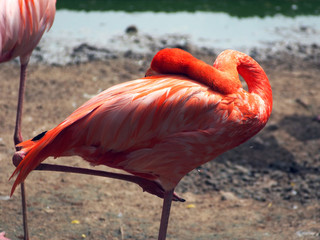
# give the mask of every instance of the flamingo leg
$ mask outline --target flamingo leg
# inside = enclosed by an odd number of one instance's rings
[[[21,184],[21,198],[22,208],[23,218],[24,234],[24,240],[29,240],[28,226],[27,219],[27,207],[26,200],[25,185],[23,181]]]
[[[26,71],[26,70],[28,63],[24,64],[21,64],[20,73],[20,81],[19,92],[18,101],[16,118],[16,122],[14,136],[14,144],[16,145],[23,141],[21,131],[22,113],[24,97],[25,89]]]
[[[83,168],[66,166],[60,165],[46,164],[42,163],[34,170],[44,171],[48,171],[65,172],[74,173],[104,177],[106,177],[121,180],[134,183],[138,185],[145,191],[153,195],[155,195],[161,198],[165,198],[165,191],[160,184],[154,181],[142,178],[137,176],[118,173],[114,173],[105,171],[95,170]],[[174,201],[184,202],[185,200],[177,195],[178,194],[174,193],[172,199]],[[15,161],[15,164],[18,164],[18,161]]]
[[[169,191],[165,191],[164,196],[164,198],[162,212],[160,226],[158,238],[158,240],[165,240],[166,238],[168,224],[169,220],[171,205],[173,197],[174,191],[174,189],[173,189]]]
[[[21,64],[20,71],[20,81],[19,92],[17,109],[16,122],[14,136],[14,144],[16,145],[23,141],[21,130],[22,115],[24,96],[25,90],[26,70],[28,63],[29,62],[25,62],[27,63]],[[23,181],[21,184],[21,199],[23,216],[24,236],[24,240],[29,240],[28,228],[27,221],[27,212],[26,199],[25,186]],[[16,150],[20,150],[17,147]]]

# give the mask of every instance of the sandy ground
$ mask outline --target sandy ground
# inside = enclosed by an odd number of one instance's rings
[[[320,113],[320,68],[313,58],[305,59],[284,54],[260,61],[270,80],[274,95],[274,108],[271,119],[265,129],[250,141],[192,172],[182,180],[176,190],[187,202],[173,204],[168,233],[168,239],[258,239],[320,239],[320,151],[320,123],[313,118]],[[71,174],[40,172],[33,172],[26,181],[28,200],[29,228],[31,239],[156,239],[160,218],[162,200],[141,191],[139,187],[132,184],[110,179]],[[142,77],[150,62],[152,56],[136,55],[129,52],[102,60],[64,66],[51,66],[43,64],[32,64],[29,68],[23,123],[23,137],[30,138],[43,131],[54,127],[79,106],[95,94],[117,83]],[[14,169],[10,159],[14,151],[12,137],[14,129],[16,105],[18,90],[19,65],[12,62],[0,65],[0,203],[0,232],[5,230],[11,239],[21,239],[23,235],[19,188],[12,198],[8,198],[13,181],[7,181]],[[78,157],[73,158],[49,159],[48,162],[62,163],[73,166],[90,167]],[[216,55],[214,51],[193,51],[194,55],[211,64]],[[106,169],[106,167],[97,167],[94,169]]]

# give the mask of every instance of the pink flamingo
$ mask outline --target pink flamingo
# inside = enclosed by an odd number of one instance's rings
[[[19,158],[20,162],[12,176],[17,175],[10,194],[12,194],[18,184],[25,180],[29,173],[49,156],[57,157],[78,155],[90,163],[121,169],[132,174],[157,183],[164,191],[163,196],[164,200],[158,240],[164,240],[166,235],[172,199],[174,198],[174,189],[184,175],[193,169],[213,159],[222,153],[239,145],[258,133],[266,124],[270,116],[272,108],[272,93],[268,78],[259,64],[250,57],[238,51],[226,50],[218,56],[213,66],[208,65],[182,50],[178,49],[165,49],[158,52],[153,60],[145,78],[116,85],[106,90],[90,100],[76,110],[56,127],[16,146],[22,149],[16,153],[14,158]],[[242,87],[238,74],[242,76],[247,83],[249,92],[245,91]]]
[[[0,14],[1,18],[0,25],[0,63],[12,60],[17,57],[20,57],[21,70],[20,71],[20,86],[16,126],[14,136],[14,141],[16,145],[22,141],[21,130],[21,120],[23,101],[24,90],[26,75],[26,69],[33,50],[36,47],[45,31],[45,30],[49,30],[53,23],[55,14],[55,6],[56,0],[7,0],[0,2]]]
[[[20,57],[20,62],[21,66],[20,73],[20,82],[18,102],[17,108],[16,123],[14,135],[14,141],[15,145],[22,142],[21,123],[26,75],[26,69],[33,50],[36,47],[45,31],[50,29],[54,21],[56,0],[2,0],[0,3],[0,63],[12,60],[17,57]],[[28,234],[26,216],[26,208],[24,184],[22,182],[21,187],[22,204],[23,208],[25,239],[28,239]]]

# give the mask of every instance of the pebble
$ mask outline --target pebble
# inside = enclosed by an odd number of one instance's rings
[[[127,27],[125,31],[126,34],[137,34],[138,32],[138,30],[136,26],[135,25],[131,25]]]
[[[232,201],[238,200],[238,197],[234,194],[232,192],[228,192],[220,191],[221,196],[221,200],[223,201],[227,200]]]

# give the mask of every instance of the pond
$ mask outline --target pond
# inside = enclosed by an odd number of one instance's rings
[[[272,16],[279,14],[294,17],[300,15],[319,15],[320,11],[320,0],[306,0],[302,1],[294,0],[285,0],[281,1],[277,0],[233,0],[221,1],[199,0],[135,0],[137,1],[129,0],[57,0],[57,9],[79,10],[92,11],[114,11],[137,12],[143,12],[147,11],[156,12],[179,12],[183,11],[190,12],[200,11],[213,12],[223,12],[235,17],[250,17],[257,16],[261,17]]]
[[[68,56],[81,44],[86,44],[99,49],[108,49],[114,51],[121,51],[150,52],[158,48],[175,45],[179,46],[189,44],[204,48],[225,49],[230,48],[239,50],[247,53],[253,48],[282,48],[292,44],[309,45],[315,44],[320,45],[319,35],[320,31],[319,1],[223,1],[184,1],[107,1],[103,0],[85,1],[58,0],[56,17],[53,27],[45,36],[40,45],[43,53],[49,55],[50,62],[62,63],[69,62]],[[134,26],[138,31],[134,34],[126,34],[126,30],[129,26]]]

